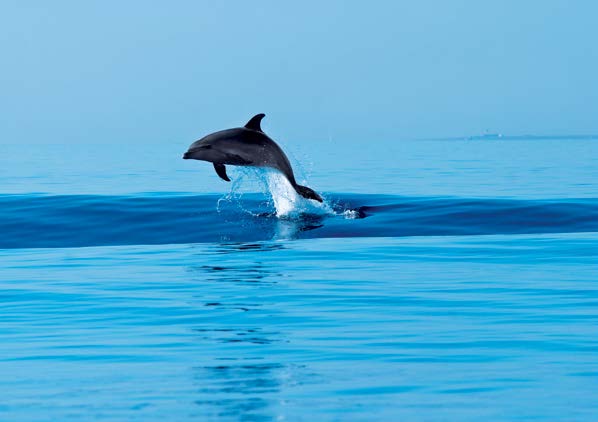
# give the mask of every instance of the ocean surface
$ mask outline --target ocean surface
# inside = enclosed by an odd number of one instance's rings
[[[598,139],[520,139],[459,139],[354,143],[331,139],[282,144],[292,160],[300,182],[323,194],[326,203],[317,206],[294,196],[272,173],[230,168],[231,185],[219,180],[209,163],[181,160],[187,141],[157,143],[139,148],[125,142],[74,145],[40,140],[31,145],[3,144],[0,160],[0,421],[132,421],[239,420],[250,421],[477,420],[598,421]]]

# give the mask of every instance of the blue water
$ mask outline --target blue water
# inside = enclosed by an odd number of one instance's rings
[[[212,195],[186,196],[177,195],[85,196],[0,195],[0,230],[3,234],[0,243],[0,248],[58,248],[92,246],[205,243],[210,242],[245,242],[315,238],[337,238],[475,235],[598,232],[598,199],[535,200],[404,197],[376,195],[359,195],[327,194],[328,202],[336,212],[330,215],[305,215],[279,219],[271,202],[255,194],[219,203],[219,197]]]
[[[127,156],[119,143],[92,148],[84,144],[63,149],[54,144],[39,144],[23,156],[20,146],[8,144],[2,157],[0,207],[0,374],[0,420],[68,421],[73,420],[481,420],[598,420],[598,142],[593,140],[533,140],[505,141],[402,141],[372,144],[348,160],[347,151],[359,145],[338,146],[338,141],[286,146],[304,183],[324,194],[329,210],[318,214],[279,217],[258,176],[232,170],[228,175],[244,181],[233,188],[218,179],[209,164],[179,160],[185,145],[158,145]]]

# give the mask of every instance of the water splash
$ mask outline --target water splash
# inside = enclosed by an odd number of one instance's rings
[[[267,170],[265,175],[269,192],[276,210],[276,215],[281,218],[291,218],[304,215],[331,215],[335,214],[333,210],[325,200],[321,203],[316,201],[307,199],[298,194],[294,188],[286,178],[285,176],[278,172]]]
[[[342,214],[345,219],[359,219],[364,218],[364,214],[362,213],[357,209],[347,209],[342,212]]]
[[[265,169],[253,167],[243,167],[231,166],[228,170],[231,180],[230,191],[218,199],[216,208],[219,213],[227,211],[232,207],[244,213],[253,217],[273,216],[277,214],[271,210],[272,203],[270,190],[267,182],[266,171]],[[243,198],[246,194],[252,195],[257,192],[261,193],[264,197],[264,201],[259,204],[259,209],[248,209]]]
[[[262,168],[244,167],[238,167],[233,170],[232,182],[230,190],[227,194],[218,200],[217,208],[220,212],[222,203],[233,203],[243,210],[253,215],[256,215],[242,206],[241,199],[244,193],[259,191],[268,197],[277,217],[285,219],[290,219],[307,215],[315,216],[332,215],[336,214],[332,208],[326,201],[322,203],[307,199],[299,195],[284,175],[275,170]]]

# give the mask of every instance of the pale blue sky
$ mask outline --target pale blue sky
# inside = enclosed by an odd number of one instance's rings
[[[80,143],[123,142],[180,142],[185,145],[207,131],[240,125],[258,111],[268,114],[263,126],[291,141],[326,139],[365,141],[478,134],[486,130],[514,134],[528,133],[551,134],[598,133],[598,3],[591,1],[299,1],[185,1],[167,2],[131,1],[3,1],[0,5],[0,48],[2,52],[0,114],[3,141]]]

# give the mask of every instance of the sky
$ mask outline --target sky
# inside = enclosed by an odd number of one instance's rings
[[[169,141],[186,145],[208,132],[244,124],[254,113],[265,112],[264,128],[290,141],[333,139],[351,143],[482,134],[487,131],[508,134],[598,134],[598,2],[589,1],[394,1],[198,1],[5,1],[0,2],[0,126],[1,142],[81,144],[124,143],[138,146]]]

